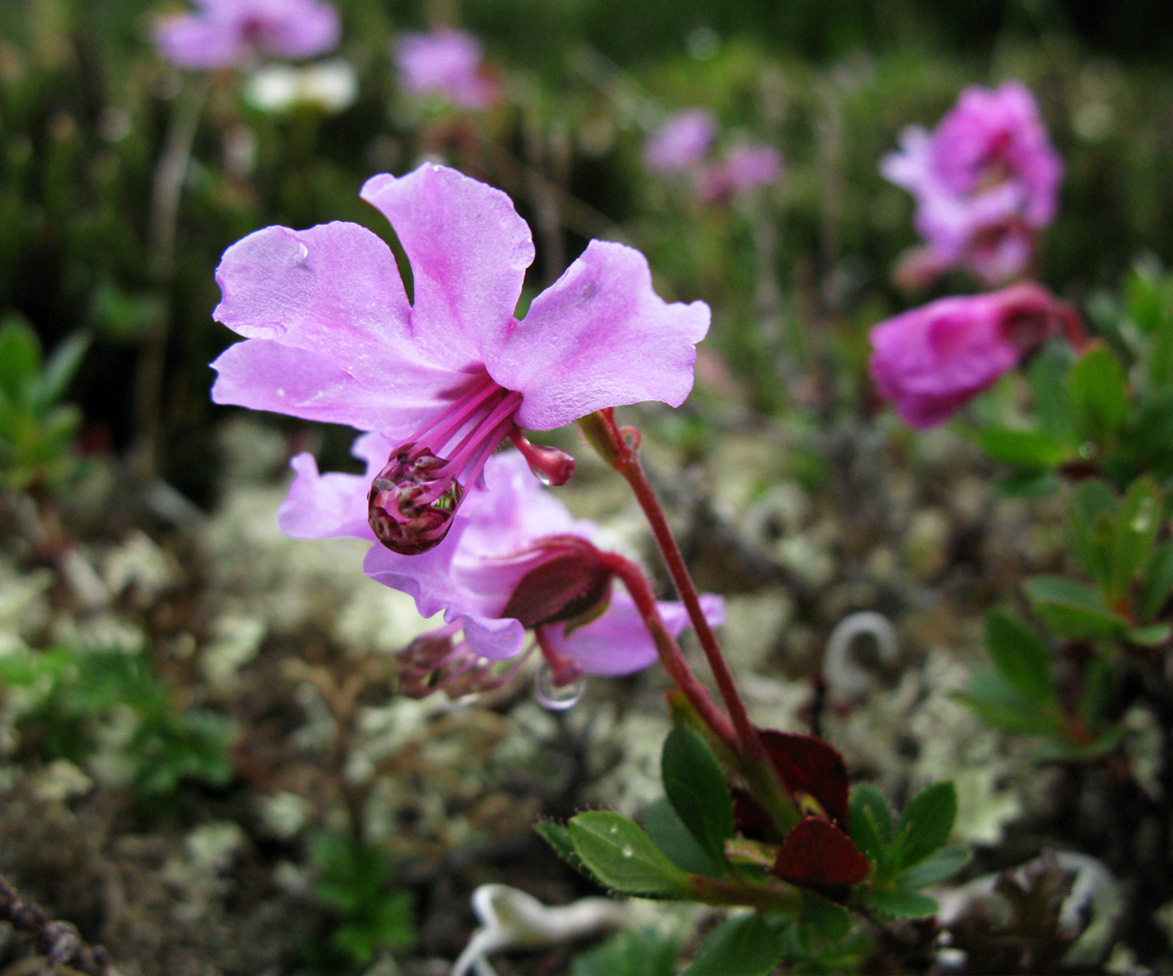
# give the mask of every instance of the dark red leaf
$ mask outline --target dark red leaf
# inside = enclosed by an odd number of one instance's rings
[[[564,621],[587,614],[609,598],[612,573],[604,563],[598,550],[587,540],[572,536],[553,536],[543,540],[535,552],[534,565],[518,582],[500,616],[517,618],[526,629]]]
[[[810,816],[800,821],[783,840],[774,862],[774,871],[784,880],[800,885],[823,887],[845,887],[864,881],[870,870],[869,862],[843,831],[822,817]]]
[[[848,813],[849,779],[846,765],[841,755],[825,741],[813,736],[788,733],[773,729],[759,730],[760,738],[784,785],[803,813],[819,813],[838,824],[846,824]]]

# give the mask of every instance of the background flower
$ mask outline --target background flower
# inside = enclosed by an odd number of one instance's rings
[[[484,71],[483,50],[480,41],[468,33],[451,29],[442,29],[429,33],[411,32],[401,35],[394,47],[395,58],[404,87],[419,95],[439,95],[459,108],[473,110],[490,107],[501,98],[501,90],[497,82]]]

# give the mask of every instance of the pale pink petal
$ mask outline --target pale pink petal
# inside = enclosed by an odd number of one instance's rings
[[[372,479],[385,462],[392,446],[381,434],[367,433],[357,439],[351,452],[366,462],[366,472],[361,475],[337,473],[319,474],[315,459],[308,453],[299,454],[290,460],[296,475],[287,497],[278,510],[278,524],[285,533],[295,538],[312,538],[342,536],[353,536],[374,542],[375,538],[368,522],[368,495]]]
[[[155,28],[155,42],[161,53],[172,62],[182,67],[197,69],[213,69],[231,66],[249,58],[249,49],[241,43],[238,33],[227,25],[192,15],[179,15],[165,19]]]
[[[254,232],[227,249],[215,274],[223,296],[213,313],[214,318],[246,338],[266,339],[319,354],[323,361],[341,368],[360,381],[375,382],[410,358],[409,307],[399,271],[389,247],[379,237],[357,224],[334,222],[299,231],[274,226]]]
[[[507,194],[444,167],[427,163],[401,179],[385,173],[367,180],[360,195],[380,210],[391,223],[409,259],[413,278],[412,338],[423,357],[455,369],[466,369],[480,361],[483,340],[506,331],[511,325],[527,267],[533,262],[534,250],[529,228],[516,212]]]
[[[594,241],[553,285],[534,299],[524,322],[517,324],[502,342],[486,348],[485,363],[492,378],[506,388],[521,392],[524,398],[516,416],[522,428],[541,430],[563,426],[600,408],[656,399],[678,407],[692,390],[697,343],[707,333],[711,313],[703,302],[667,304],[654,293],[648,263],[640,252],[620,244]]]

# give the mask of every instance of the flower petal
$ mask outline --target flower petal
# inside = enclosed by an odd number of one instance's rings
[[[485,353],[485,362],[492,378],[506,388],[521,392],[525,396],[516,416],[520,427],[543,430],[562,426],[601,408],[657,399],[678,407],[693,387],[696,344],[709,330],[710,311],[703,302],[667,304],[654,293],[648,264],[642,253],[620,244],[594,241],[553,285],[535,298],[525,320]]]
[[[349,536],[375,541],[368,522],[368,496],[371,480],[384,463],[393,446],[379,433],[367,433],[357,439],[351,452],[368,463],[366,473],[362,475],[335,473],[319,474],[315,459],[309,453],[301,453],[290,460],[296,475],[287,497],[278,510],[278,521],[282,531],[294,538],[309,538]]]
[[[212,316],[245,338],[269,340],[318,354],[324,362],[344,370],[361,382],[376,383],[388,372],[411,358],[408,318],[411,311],[391,249],[379,237],[357,224],[335,222],[300,231],[274,226],[252,233],[226,250],[215,276],[224,296]]]
[[[414,300],[411,315],[411,338],[430,360],[458,370],[480,363],[483,338],[498,335],[510,328],[526,271],[535,254],[530,232],[506,194],[445,167],[427,163],[401,179],[385,173],[368,179],[360,195],[383,213],[391,223],[410,261],[414,284]]]
[[[355,377],[336,364],[323,359],[318,353],[263,339],[252,339],[229,346],[211,365],[220,373],[211,391],[214,402],[276,412],[309,420],[345,424],[361,429],[377,429],[393,441],[406,439],[448,403],[441,394],[445,384],[463,379],[459,374],[429,370],[415,374],[403,369],[389,373],[380,387],[373,388],[360,384]],[[426,380],[431,382],[433,389],[426,389]]]

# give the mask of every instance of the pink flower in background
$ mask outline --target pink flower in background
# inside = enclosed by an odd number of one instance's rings
[[[440,95],[458,108],[473,110],[487,108],[500,99],[501,91],[496,81],[484,73],[482,61],[483,55],[481,43],[469,33],[443,28],[431,33],[410,32],[401,36],[395,46],[395,56],[404,87],[420,95]]]
[[[711,201],[725,200],[748,193],[776,182],[780,178],[782,170],[782,155],[772,147],[759,144],[741,143],[731,148],[725,156],[703,169],[698,178],[698,193],[705,199]]]
[[[996,90],[968,87],[932,135],[919,127],[911,127],[902,134],[900,151],[886,156],[880,165],[883,176],[914,194],[917,204],[916,227],[926,240],[928,253],[914,259],[920,274],[935,274],[954,266],[966,266],[987,284],[1003,284],[1028,272],[1033,259],[1035,236],[1054,220],[1063,165],[1049,141],[1031,93],[1018,82],[1009,82]]]
[[[424,617],[443,612],[448,625],[414,642],[404,663],[430,677],[441,671],[449,689],[465,692],[495,685],[502,677],[490,674],[490,663],[514,658],[526,648],[526,632],[531,630],[542,653],[566,682],[581,674],[618,675],[640,670],[656,660],[655,646],[627,593],[611,590],[611,577],[592,541],[597,529],[591,522],[574,520],[552,493],[538,485],[521,454],[512,451],[494,455],[484,467],[485,489],[471,494],[445,539],[425,555],[405,556],[373,544],[364,562],[364,572],[374,580],[411,595]],[[393,444],[378,433],[360,435],[353,452],[367,463],[367,475],[319,474],[313,456],[301,453],[291,461],[297,476],[278,515],[282,529],[295,538],[352,536],[377,542],[366,518],[368,485]],[[687,615],[680,604],[666,603],[659,605],[668,628],[676,635],[687,626]],[[706,617],[717,625],[723,617],[723,603],[716,597],[705,597]],[[435,687],[434,676],[423,683],[428,690]]]
[[[330,4],[316,0],[194,0],[198,11],[167,18],[157,26],[155,34],[157,46],[168,59],[185,68],[210,69],[242,65],[261,58],[300,59],[312,57],[333,48],[337,44],[340,28],[338,11]]]
[[[593,241],[559,279],[533,299],[523,322],[514,316],[526,269],[535,256],[530,231],[506,194],[439,165],[426,164],[404,177],[374,176],[360,193],[390,220],[410,263],[415,301],[409,303],[394,256],[383,240],[357,224],[337,222],[299,231],[277,226],[257,231],[228,248],[216,273],[223,297],[213,315],[246,339],[231,346],[211,365],[218,371],[213,400],[376,432],[390,448],[371,483],[367,519],[382,543],[400,554],[422,553],[439,543],[490,455],[504,437],[512,440],[550,483],[563,483],[574,468],[568,455],[529,445],[518,429],[556,429],[604,407],[657,399],[678,407],[692,389],[697,342],[707,333],[710,314],[703,302],[667,304],[655,294],[644,255],[621,244]]]
[[[703,162],[716,136],[717,130],[716,123],[711,113],[703,109],[695,108],[681,111],[673,115],[653,136],[644,148],[644,160],[649,170],[662,174],[694,170]]]
[[[901,417],[911,426],[924,429],[942,422],[1020,362],[1024,355],[1052,336],[1064,331],[1076,346],[1084,342],[1075,311],[1035,284],[1020,284],[992,293],[975,296],[946,298],[904,313],[877,325],[870,333],[873,350],[869,368],[880,394],[893,402]]]

